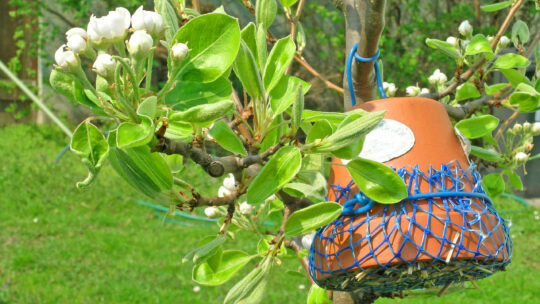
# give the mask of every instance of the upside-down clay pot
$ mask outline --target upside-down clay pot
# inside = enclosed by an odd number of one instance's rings
[[[477,259],[482,263],[500,264],[509,260],[511,247],[507,245],[508,232],[503,220],[494,212],[486,212],[486,208],[492,208],[479,198],[471,197],[466,211],[455,208],[448,208],[445,200],[436,197],[431,200],[425,199],[416,199],[413,205],[405,200],[393,206],[375,203],[368,212],[348,217],[344,217],[318,231],[313,242],[310,259],[312,276],[318,284],[338,290],[352,290],[340,285],[325,285],[326,278],[339,276],[341,272],[356,273],[374,270],[378,267],[392,267],[403,264],[433,261],[434,257],[447,263],[465,261],[470,262]],[[474,179],[468,170],[470,165],[464,146],[456,134],[443,105],[434,100],[417,97],[391,98],[364,103],[353,108],[360,108],[369,112],[386,111],[385,119],[393,120],[403,124],[414,134],[414,143],[409,150],[382,163],[395,169],[403,168],[408,171],[419,170],[424,173],[445,166],[457,172],[465,172],[461,178],[468,180]],[[333,159],[329,181],[330,185],[349,186],[352,179],[341,159]],[[433,181],[420,178],[417,182],[416,193],[429,193],[436,192]],[[329,186],[328,201],[339,198],[336,187]],[[463,183],[459,192],[475,192],[470,183]],[[442,177],[436,182],[443,186],[456,182],[446,177]],[[394,291],[413,286],[407,285],[383,290]],[[352,195],[359,190],[353,183],[350,188]],[[342,197],[338,202],[343,205],[347,199]],[[488,235],[483,235],[477,231],[489,231]],[[405,175],[404,180],[407,185],[409,180]]]

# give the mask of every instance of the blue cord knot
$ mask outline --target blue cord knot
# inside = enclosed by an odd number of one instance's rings
[[[374,205],[374,201],[368,198],[368,197],[363,194],[359,193],[358,193],[354,195],[353,199],[349,200],[343,205],[344,209],[342,213],[344,215],[357,215],[359,214],[367,211]],[[358,203],[364,206],[363,207],[356,209],[354,208],[357,203]]]
[[[347,57],[346,72],[348,86],[351,98],[351,102],[353,106],[356,105],[356,99],[353,86],[352,79],[352,74],[351,76],[353,58],[361,62],[374,62],[374,67],[376,76],[377,86],[381,98],[387,98],[387,97],[384,91],[382,83],[382,79],[379,67],[377,60],[380,54],[380,49],[378,49],[375,55],[371,57],[367,58],[359,56],[356,52],[358,47],[358,43],[356,43],[351,49]]]

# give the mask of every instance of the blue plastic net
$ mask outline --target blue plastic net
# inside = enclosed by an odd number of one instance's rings
[[[318,230],[310,249],[309,260],[310,275],[319,286],[332,290],[378,293],[387,293],[420,288],[429,288],[456,282],[480,279],[504,269],[510,262],[512,247],[507,224],[498,214],[481,186],[481,178],[472,163],[466,171],[455,161],[441,166],[440,170],[431,168],[426,174],[416,167],[410,172],[403,168],[396,171],[408,186],[409,197],[399,203],[388,205],[375,203],[361,193],[354,194],[355,186],[352,181],[347,185],[332,185],[328,200],[344,203],[344,214],[332,223]]]

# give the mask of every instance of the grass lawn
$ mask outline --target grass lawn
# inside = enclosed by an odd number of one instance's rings
[[[75,190],[75,183],[86,176],[86,169],[75,155],[68,153],[56,165],[54,159],[67,143],[67,138],[52,126],[17,125],[0,128],[0,303],[219,303],[232,285],[245,274],[249,267],[222,287],[202,287],[198,293],[192,289],[198,284],[191,281],[191,264],[182,264],[181,259],[202,237],[216,233],[217,227],[189,227],[167,223],[155,217],[153,210],[135,203],[136,199],[143,198],[117,177],[110,167],[104,167],[97,181],[89,190]],[[507,271],[477,282],[483,290],[464,290],[441,297],[417,297],[400,300],[380,299],[375,303],[509,303],[514,302],[531,303],[540,299],[540,235],[540,220],[536,220],[532,211],[524,213],[503,213],[507,210],[521,208],[517,203],[506,202],[498,205],[503,214],[513,222],[511,230],[514,242],[513,261]],[[264,303],[305,303],[308,286],[308,279],[285,274],[287,269],[297,269],[298,265],[295,260],[285,260],[281,267],[275,267]],[[239,247],[249,253],[255,253],[256,241],[251,235],[239,234],[235,240],[228,241],[226,247]],[[216,184],[196,170],[190,180],[205,183],[209,192],[216,192]],[[301,284],[307,285],[305,290],[299,289]]]

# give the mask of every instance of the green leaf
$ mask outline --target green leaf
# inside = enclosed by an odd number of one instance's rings
[[[333,202],[321,202],[299,210],[291,214],[285,225],[285,236],[291,237],[303,234],[317,229],[332,222],[340,216],[343,210],[343,206]]]
[[[532,95],[526,92],[515,92],[510,95],[509,102],[513,105],[517,105],[520,113],[532,112],[536,111],[538,108],[540,100],[540,96],[536,95]]]
[[[170,155],[163,154],[168,165],[172,173],[177,173],[181,171],[184,167],[183,162],[183,156],[178,154],[174,154]]]
[[[264,238],[261,238],[258,243],[257,247],[257,251],[259,255],[263,257],[267,255],[271,247],[275,246],[276,245],[271,245],[269,242],[273,240],[274,237],[269,235],[265,235]],[[280,246],[278,256],[286,256],[287,254],[287,250],[283,241]]]
[[[299,21],[297,21],[297,31],[296,40],[297,48],[298,50],[302,50],[304,49],[306,45],[306,40],[307,42],[305,31],[301,22]]]
[[[511,84],[515,89],[520,83],[529,83],[529,81],[527,77],[518,71],[517,70],[509,69],[502,69],[504,70],[500,70],[500,71]]]
[[[185,110],[191,107],[203,104],[208,104],[230,99],[232,94],[232,84],[224,77],[220,77],[214,81],[207,83],[187,81],[177,81],[174,88],[165,98],[165,103],[171,105],[173,110]]]
[[[57,92],[63,95],[69,99],[78,102],[83,105],[89,107],[94,113],[98,114],[103,113],[99,107],[99,99],[97,104],[89,99],[84,92],[84,89],[81,83],[72,75],[63,71],[58,69],[51,70],[51,73],[49,79],[52,88]]]
[[[491,95],[495,94],[496,93],[505,88],[506,88],[507,84],[508,83],[500,83],[492,85],[487,85],[485,82],[484,84],[484,89],[486,94]]]
[[[253,257],[241,251],[231,250],[229,251],[224,251],[221,256],[221,259],[216,261],[209,259],[204,262],[197,265],[193,268],[193,280],[203,285],[217,286],[225,283],[247,264]]]
[[[476,98],[481,96],[481,94],[473,83],[469,82],[465,82],[461,87],[457,89],[456,96],[456,101],[460,101],[468,99]]]
[[[184,111],[176,112],[172,113],[169,117],[169,121],[177,121],[190,123],[197,124],[207,124],[212,122],[234,111],[234,103],[231,99],[222,101],[210,104],[205,104],[192,107]]]
[[[482,181],[484,188],[487,193],[491,198],[495,198],[502,194],[503,193],[505,188],[505,184],[503,179],[501,175],[493,173],[494,174],[489,174],[485,176],[484,177]]]
[[[165,36],[167,42],[170,46],[175,34],[178,30],[178,19],[173,5],[170,0],[155,0],[155,11],[159,13],[163,17],[165,25]]]
[[[246,156],[247,154],[243,145],[241,141],[238,137],[229,126],[228,124],[221,120],[217,121],[209,132],[209,133],[216,141],[220,145],[227,150],[234,153],[239,154]]]
[[[508,180],[513,187],[519,190],[523,190],[523,184],[519,175],[512,171],[507,170],[504,172],[508,178]]]
[[[346,166],[354,181],[358,188],[367,196],[376,202],[384,204],[389,204],[398,202],[407,197],[407,188],[405,184],[395,171],[383,164],[375,161],[360,158],[356,158],[348,163]]]
[[[296,49],[295,45],[291,38],[288,36],[277,41],[271,51],[268,58],[265,66],[264,73],[263,81],[266,91],[271,91],[275,87],[282,77],[288,67],[294,56]]]
[[[157,97],[155,96],[151,96],[146,98],[140,103],[140,104],[137,109],[137,114],[139,115],[146,116],[151,119],[153,119],[156,117],[157,105]]]
[[[165,136],[170,139],[185,142],[191,142],[193,138],[193,129],[191,124],[183,121],[173,121],[169,120],[169,125],[166,131]]]
[[[431,47],[435,49],[438,49],[447,55],[453,58],[457,59],[461,57],[460,53],[459,52],[454,45],[447,42],[435,39],[428,39],[430,38],[426,39],[426,44]]]
[[[480,34],[476,34],[470,41],[466,48],[465,55],[474,55],[482,53],[493,53],[489,42],[484,35]]]
[[[332,304],[332,302],[329,298],[327,291],[324,289],[315,284],[312,284],[308,294],[307,303],[308,304]]]
[[[295,4],[298,0],[281,0],[282,5],[285,7],[290,7]]]
[[[299,171],[301,166],[302,158],[300,152],[297,148],[291,146],[287,146],[279,149],[271,158],[255,178],[249,187],[247,193],[247,197],[248,203],[253,204],[264,202],[264,200],[279,190],[285,185],[290,182]]]
[[[163,194],[172,189],[173,180],[171,172],[164,158],[158,153],[151,153],[149,146],[141,146],[133,148],[123,149],[116,148],[116,130],[109,133],[108,143],[110,147],[109,156],[109,161],[117,173],[129,184],[135,189],[151,198],[160,198]]]
[[[524,44],[528,41],[530,36],[529,29],[526,23],[520,20],[517,20],[514,24],[512,28],[511,39],[513,43],[517,46],[519,43]]]
[[[261,70],[264,68],[264,64],[259,61],[258,52],[258,47],[256,37],[256,29],[255,25],[251,22],[241,31],[241,37],[242,39],[253,55],[257,63],[257,67]]]
[[[306,143],[311,143],[315,141],[317,139],[321,139],[326,137],[332,134],[333,130],[332,126],[329,122],[329,121],[325,119],[321,119],[315,123],[309,132],[306,138]]]
[[[497,58],[493,64],[494,69],[504,69],[523,68],[527,67],[530,64],[528,59],[520,55],[510,53],[501,56]]]
[[[498,163],[503,161],[504,160],[502,155],[494,150],[486,149],[476,146],[472,145],[474,146],[471,146],[471,154],[478,157],[491,162],[496,162]]]
[[[277,5],[276,0],[257,0],[256,2],[255,13],[257,24],[261,24],[264,28],[265,32],[273,22],[276,16],[277,10]]]
[[[238,282],[230,289],[225,298],[224,304],[236,304],[241,303],[246,300],[253,299],[252,294],[257,301],[257,297],[263,292],[266,285],[267,279],[268,267],[264,264],[265,260],[263,260],[258,267],[256,267],[248,274],[244,278]]]
[[[108,155],[109,153],[109,146],[104,136],[100,130],[92,124],[86,120],[77,127],[71,139],[70,147],[73,152],[82,158],[83,163],[87,166],[89,173],[88,177],[84,181],[76,183],[78,188],[83,188],[89,186],[94,181],[96,176]]]
[[[337,150],[332,151],[332,155],[339,158],[344,159],[352,159],[357,157],[360,153],[362,149],[365,140],[365,136],[361,136],[353,143],[341,148]],[[352,122],[356,119],[361,118],[365,113],[356,113],[348,116],[342,121],[338,128],[340,128]]]
[[[504,1],[502,2],[489,4],[480,6],[481,9],[486,12],[492,12],[500,10],[512,5],[513,1],[514,0],[510,0],[508,1]]]
[[[211,13],[194,18],[180,28],[174,39],[175,43],[177,42],[186,43],[190,49],[189,56],[179,65],[180,73],[179,80],[199,82],[212,82],[228,71],[234,60],[238,51],[240,44],[240,31],[237,19],[231,17],[220,13]]]
[[[299,84],[296,90],[295,99],[295,101],[292,108],[291,119],[291,126],[293,129],[295,133],[297,133],[296,132],[300,126],[302,115],[302,113],[304,109],[304,96],[301,83]]]
[[[254,99],[259,99],[265,96],[265,92],[260,74],[254,57],[248,46],[242,41],[240,45],[240,49],[234,62],[233,67],[235,73],[241,81],[243,86],[251,97]]]
[[[306,94],[309,89],[311,85],[308,83],[296,77],[287,75],[283,75],[279,82],[276,85],[269,94],[271,98],[271,105],[273,112],[273,116],[274,118],[282,113],[288,109],[290,105],[294,102],[297,95],[296,89],[300,84],[302,87],[302,94]]]
[[[266,31],[266,30],[261,23],[257,26],[256,33],[257,57],[257,59],[258,65],[261,71],[263,70],[266,64],[267,60],[268,52],[267,48]]]
[[[384,116],[385,112],[377,112],[373,113],[366,113],[359,118],[337,129],[338,130],[328,137],[323,139],[319,143],[315,142],[304,146],[305,152],[316,153],[322,153],[335,151],[352,144],[357,143],[368,133],[378,125]]]
[[[146,116],[141,116],[141,123],[137,124],[129,122],[122,122],[118,128],[117,135],[117,146],[120,148],[130,148],[145,145],[150,142],[154,135],[153,120]]]
[[[308,171],[300,171],[296,180],[284,186],[283,190],[291,196],[303,198],[304,197],[308,198],[312,201],[324,201],[327,193],[327,182],[323,175],[319,171],[310,170]]]
[[[196,264],[201,263],[216,253],[220,249],[222,244],[226,241],[226,237],[224,234],[220,234],[217,236],[208,236],[199,242],[198,247],[194,249],[187,254],[183,257],[182,262],[184,263],[191,260]]]
[[[483,137],[483,136],[491,133],[498,125],[499,119],[491,115],[482,115],[480,116],[474,117],[467,119],[462,120],[457,123],[456,126],[462,134],[466,137],[471,139]]]

